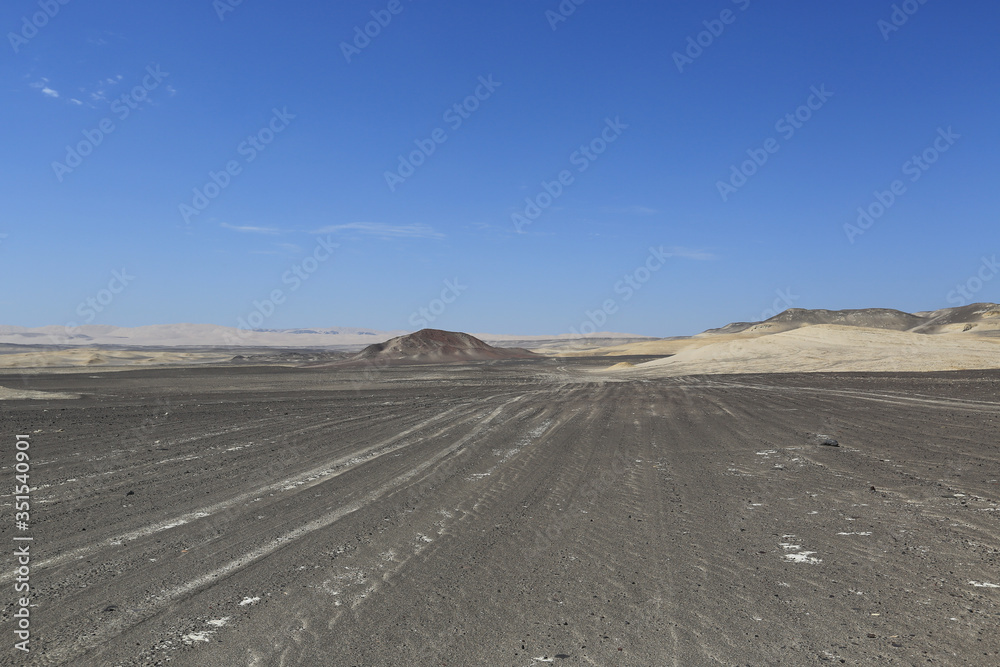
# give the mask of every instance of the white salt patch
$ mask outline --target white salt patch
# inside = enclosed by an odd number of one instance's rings
[[[203,631],[201,632],[193,632],[182,636],[181,640],[190,645],[196,642],[210,642],[210,636],[214,633],[211,631]]]
[[[970,580],[968,583],[976,587],[991,588],[1000,588],[1000,585],[987,582],[978,582]]]
[[[822,562],[822,560],[818,558],[813,558],[812,554],[817,553],[812,551],[803,551],[795,554],[785,554],[784,558],[786,561],[798,563],[815,564]]]
[[[255,604],[262,599],[259,597],[247,597],[239,603],[238,602],[239,606],[247,606]]]
[[[230,617],[224,617],[220,619],[214,619],[206,621],[206,624],[216,627],[221,627],[226,625],[230,619]]]
[[[838,532],[837,535],[850,536],[848,535],[869,536],[873,533],[870,532]]]

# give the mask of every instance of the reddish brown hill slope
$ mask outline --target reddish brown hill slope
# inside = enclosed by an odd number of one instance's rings
[[[393,338],[383,343],[370,345],[353,357],[350,361],[386,361],[404,363],[440,363],[466,361],[530,358],[538,356],[522,348],[496,348],[469,334],[432,329],[424,329],[414,333]]]

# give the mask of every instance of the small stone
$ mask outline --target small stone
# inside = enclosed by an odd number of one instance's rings
[[[813,442],[818,445],[826,446],[839,447],[839,442],[835,439],[827,435],[818,434],[813,437]]]

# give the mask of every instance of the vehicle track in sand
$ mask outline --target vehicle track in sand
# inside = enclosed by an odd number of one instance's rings
[[[943,380],[891,375],[694,378],[633,382],[586,380],[569,363],[564,374],[523,362],[447,368],[382,369],[375,384],[341,371],[243,371],[237,388],[227,370],[117,372],[121,385],[86,374],[34,378],[33,390],[59,388],[86,395],[78,401],[15,401],[4,407],[4,431],[33,433],[32,652],[28,659],[5,648],[0,664],[65,665],[383,665],[416,664],[602,665],[803,664],[987,664],[1000,662],[1000,574],[1000,409],[993,391],[998,373],[956,374],[954,395],[939,394]],[[0,631],[10,634],[13,594],[6,597]],[[836,436],[841,447],[816,446],[815,433]],[[8,555],[0,579],[9,588],[14,565]],[[13,526],[0,525],[9,542]]]

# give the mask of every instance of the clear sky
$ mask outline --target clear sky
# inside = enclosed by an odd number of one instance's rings
[[[252,315],[261,328],[356,326],[388,329],[441,328],[474,332],[548,334],[595,329],[662,336],[690,334],[731,321],[758,319],[772,309],[889,307],[915,311],[1000,299],[998,156],[1000,152],[1000,4],[992,1],[822,2],[743,0],[672,2],[609,0],[352,1],[186,0],[171,2],[9,0],[0,11],[3,121],[0,232],[0,325],[211,323],[232,326]]]

